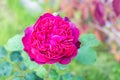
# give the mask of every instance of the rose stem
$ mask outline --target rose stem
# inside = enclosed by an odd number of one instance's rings
[[[45,80],[48,80],[50,71],[52,67],[52,65],[49,65],[48,71],[46,76]]]

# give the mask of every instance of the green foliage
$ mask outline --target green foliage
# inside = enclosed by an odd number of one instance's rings
[[[0,46],[0,59],[6,57],[7,53],[6,49],[5,48]]]
[[[59,75],[56,71],[57,70],[51,69],[50,72],[49,77],[53,79],[51,80],[57,80],[57,79]]]
[[[95,35],[93,34],[83,34],[85,35],[81,35],[80,40],[82,44],[82,46],[89,47],[94,47],[99,45],[99,41],[97,40]]]
[[[89,48],[81,47],[78,52],[78,54],[76,58],[81,64],[89,65],[94,63],[96,61],[97,55],[95,51],[96,50],[94,50],[91,48]]]
[[[26,70],[27,68],[25,64],[23,62],[20,66],[21,71],[22,70]]]
[[[11,79],[13,80],[23,80],[21,78],[17,77],[15,78]]]
[[[37,68],[33,70],[37,73],[35,74],[41,78],[45,78],[47,74],[47,73],[46,69],[42,66],[40,66]]]
[[[10,38],[5,46],[5,48],[9,51],[22,51],[23,50],[22,39],[23,35],[15,35],[14,37]]]
[[[0,80],[5,80],[7,77],[8,76],[0,76]]]
[[[2,62],[1,64],[0,62],[0,77],[3,76],[9,76],[11,74],[12,70],[12,65],[10,63],[6,62]]]
[[[62,78],[64,80],[73,80],[73,75],[71,73],[67,73],[63,75]]]
[[[78,54],[76,58],[76,60],[82,64],[88,65],[93,64],[96,60],[97,56],[96,51],[92,48],[98,46],[99,44],[99,42],[96,38],[94,34],[84,34],[86,35],[82,35],[80,38],[81,43],[82,43],[81,47],[78,52]]]
[[[23,59],[21,55],[21,51],[13,51],[10,55],[10,57],[11,61],[16,62],[21,62]]]
[[[35,73],[36,71],[36,75],[42,78],[45,78],[47,72],[45,68],[44,67],[39,65],[34,62],[31,61],[28,56],[27,53],[23,52],[22,55],[24,59],[24,63],[29,69],[34,71]]]
[[[32,70],[33,69],[37,67],[39,67],[39,65],[34,62],[30,60],[29,56],[26,54],[28,53],[22,52],[22,56],[24,61],[23,62],[28,68]]]
[[[64,65],[57,63],[56,62],[56,67],[61,70],[65,70],[68,66],[69,65]]]
[[[78,76],[73,79],[75,80],[86,80],[82,77]]]
[[[22,26],[22,30],[26,27],[30,25],[33,25],[37,19],[40,15],[42,13],[45,11],[45,7],[49,5],[47,4],[43,4],[38,1],[36,2],[40,5],[37,5],[41,8],[38,10],[34,11],[31,9],[26,8],[24,4],[23,4],[21,0],[11,0],[13,1],[7,0],[7,3],[8,5],[14,13],[17,19],[16,23],[17,22],[18,22],[20,26],[21,28]],[[28,5],[27,3],[26,6]],[[34,0],[30,0],[32,1]]]
[[[21,73],[19,70],[19,69],[18,67],[18,71],[17,71],[12,74],[16,77],[23,76],[24,75],[25,76],[22,71]]]
[[[36,73],[31,72],[33,73],[29,73],[25,76],[25,80],[36,80],[37,78],[35,74]]]

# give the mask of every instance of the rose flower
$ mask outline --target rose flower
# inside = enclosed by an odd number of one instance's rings
[[[79,36],[80,33],[78,29],[67,17],[63,18],[62,18],[58,15],[55,16],[49,13],[45,13],[44,15],[40,16],[36,23],[34,25],[27,28],[26,27],[24,38],[23,36],[22,40],[24,47],[24,51],[27,52],[27,53],[32,61],[34,61],[39,64],[53,64],[57,62],[59,62],[61,64],[67,64],[71,62],[72,58],[73,58],[77,55],[78,49],[79,47],[80,49],[80,41],[78,40]]]

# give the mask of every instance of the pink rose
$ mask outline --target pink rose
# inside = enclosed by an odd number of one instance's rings
[[[120,12],[120,0],[113,0],[112,5],[113,5],[113,9],[117,16],[119,16]]]
[[[75,57],[77,55],[78,49],[79,47],[80,49],[80,43],[78,39],[79,37],[79,32],[78,28],[76,28],[75,24],[72,23],[67,17],[63,18],[62,19],[59,15],[55,16],[49,13],[45,13],[44,15],[40,16],[36,23],[34,25],[27,28],[26,28],[25,32],[25,36],[22,39],[22,40],[24,47],[24,51],[26,51],[28,55],[29,55],[31,60],[37,62],[39,64],[44,64],[48,63],[49,64],[53,64],[57,62],[61,63],[62,64],[66,64],[70,63],[71,59]]]
[[[105,10],[103,4],[100,2],[96,2],[95,13],[94,11],[95,18],[100,25],[103,26],[105,25],[105,21],[104,18],[105,14]]]

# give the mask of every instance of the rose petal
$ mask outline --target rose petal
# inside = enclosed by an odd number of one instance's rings
[[[46,63],[49,59],[39,54],[39,55],[36,56],[35,60],[38,64],[42,64],[41,63],[43,64]]]
[[[75,44],[76,48],[79,49],[80,48],[81,42],[79,41],[78,40]]]
[[[64,20],[70,22],[70,19],[67,17],[65,17]]]
[[[42,55],[38,50],[33,48],[31,51],[33,53],[29,55],[35,55],[36,57],[35,56],[35,61],[38,63],[44,63],[48,61],[49,59]]]
[[[77,48],[73,45],[71,45],[70,48],[66,48],[64,53],[65,55],[65,56],[69,57],[73,55],[73,54],[76,49]]]
[[[54,16],[53,15],[49,13],[45,13],[44,15],[40,16],[34,25],[34,29],[35,28],[38,26],[42,19],[49,18],[54,18]]]
[[[78,51],[78,49],[75,49],[72,55],[71,54],[71,58],[73,58],[77,55]]]
[[[22,42],[24,46],[24,50],[27,51],[28,51],[30,47],[28,46],[30,46],[29,42],[30,38],[31,35],[33,30],[33,26],[29,26],[31,27],[26,28],[25,32],[25,36],[22,38]]]
[[[61,64],[67,64],[71,62],[71,58],[63,58],[58,62]]]
[[[46,63],[53,64],[59,61],[61,59],[52,59],[50,60]]]
[[[75,24],[74,24],[70,22],[71,30],[72,28],[72,33],[74,37],[73,43],[74,42],[75,44],[78,40],[79,36],[80,33],[78,28],[76,28]]]

